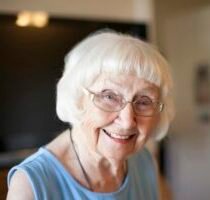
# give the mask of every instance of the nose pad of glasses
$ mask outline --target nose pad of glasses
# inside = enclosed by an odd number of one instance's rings
[[[136,124],[136,117],[135,112],[133,108],[133,106],[131,102],[127,102],[119,112],[119,117],[121,124],[122,122],[123,127],[128,128],[129,128],[129,129],[134,127]]]

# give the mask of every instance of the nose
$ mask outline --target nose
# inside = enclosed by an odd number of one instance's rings
[[[120,112],[119,110],[118,119],[118,123],[120,123],[120,126],[125,129],[130,129],[135,128],[137,124],[136,120],[136,116],[135,114],[131,103],[127,103],[127,104]]]

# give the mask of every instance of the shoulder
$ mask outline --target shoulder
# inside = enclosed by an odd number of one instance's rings
[[[153,166],[155,164],[155,160],[153,155],[151,153],[147,148],[144,148],[138,152],[134,155],[134,160],[138,163],[142,165],[149,165]]]
[[[11,179],[7,196],[7,200],[29,200],[34,199],[32,189],[28,179],[26,175],[22,170],[18,170],[13,176]]]
[[[147,148],[143,148],[138,154],[137,152],[136,159],[138,164],[144,173],[149,175],[150,177],[151,178],[156,179],[157,173],[157,163],[154,156]]]
[[[43,182],[46,182],[46,172],[50,171],[50,167],[48,166],[50,166],[48,158],[47,151],[41,148],[41,149],[27,158],[22,162],[19,165],[15,166],[9,171],[7,179],[9,191],[8,192],[8,199],[19,199],[34,199],[34,194],[35,196],[43,184]],[[42,177],[42,179],[39,178]]]
[[[144,148],[132,156],[129,160],[130,176],[134,186],[136,187],[133,187],[133,190],[136,190],[138,194],[140,192],[142,196],[143,194],[143,199],[150,199],[154,200],[158,199],[159,194],[158,190],[157,173],[157,169],[155,164],[155,160],[149,150],[145,148]]]
[[[132,167],[135,174],[138,174],[137,177],[139,176],[140,179],[144,179],[148,181],[145,182],[151,182],[149,183],[157,185],[157,165],[154,157],[151,153],[147,148],[143,148],[143,149],[135,154],[131,160],[133,167]]]

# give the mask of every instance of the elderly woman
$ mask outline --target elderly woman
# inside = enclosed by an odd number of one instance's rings
[[[65,70],[57,86],[57,114],[61,120],[70,124],[72,128],[64,132],[46,146],[42,147],[34,154],[21,163],[10,170],[8,177],[9,190],[7,198],[16,200],[20,199],[59,200],[65,199],[88,200],[119,200],[154,200],[158,199],[157,179],[156,170],[152,157],[148,150],[144,147],[149,138],[154,137],[158,139],[162,138],[167,131],[174,114],[171,94],[172,82],[166,61],[159,53],[148,44],[134,37],[113,32],[97,32],[79,43],[67,56],[65,60]]]

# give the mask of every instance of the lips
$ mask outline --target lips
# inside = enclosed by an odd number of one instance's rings
[[[103,128],[104,133],[110,137],[111,138],[118,141],[128,141],[132,139],[136,134],[125,135],[121,135],[114,133],[109,132],[104,129]]]

